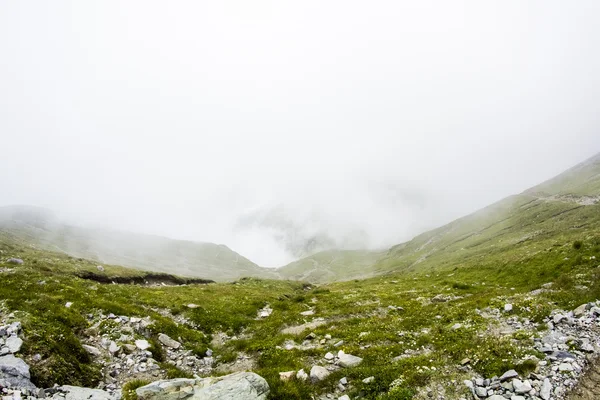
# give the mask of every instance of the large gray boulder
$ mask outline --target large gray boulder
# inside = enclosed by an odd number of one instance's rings
[[[340,366],[345,367],[353,367],[359,365],[363,360],[362,358],[348,354],[341,354],[339,355],[339,359],[338,361]]]
[[[140,400],[177,400],[181,399],[192,400],[235,400],[239,399],[250,400],[266,400],[268,394],[270,389],[265,379],[254,373],[250,372],[240,372],[220,377],[212,377],[195,380],[189,379],[179,379],[158,381],[137,389],[136,392]]]
[[[183,399],[195,393],[196,380],[192,379],[178,378],[180,379],[164,380],[160,380],[139,388],[136,391],[139,400],[174,400]]]
[[[58,387],[59,393],[55,394],[51,399],[62,400],[115,400],[116,398],[103,390],[86,388],[66,385]]]
[[[238,399],[257,400],[264,400],[266,399],[270,389],[265,379],[258,375],[252,372],[240,372],[216,378],[209,378],[198,380],[198,387],[191,399],[196,400],[234,400]]]
[[[22,359],[18,358],[11,354],[0,357],[0,379],[8,383],[12,388],[26,388],[34,391],[37,388],[30,382],[30,374],[29,367]]]

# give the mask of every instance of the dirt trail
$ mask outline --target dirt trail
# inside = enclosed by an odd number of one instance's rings
[[[571,392],[567,398],[570,400],[595,400],[600,399],[600,358],[596,358],[586,371],[584,375],[580,380],[576,388]]]

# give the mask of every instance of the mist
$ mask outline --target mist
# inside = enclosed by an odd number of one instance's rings
[[[325,248],[385,248],[537,184],[600,152],[600,3],[592,0],[567,3],[562,1],[450,1],[208,2],[107,1],[99,2],[0,2],[0,205],[25,204],[49,208],[70,223],[161,235],[178,239],[222,243],[262,266],[275,267]]]

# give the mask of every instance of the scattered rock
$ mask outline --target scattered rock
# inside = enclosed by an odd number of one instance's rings
[[[506,372],[499,378],[501,382],[503,382],[511,379],[516,378],[519,376],[517,372],[514,370],[510,370]]]
[[[15,353],[19,352],[24,341],[15,335],[12,336],[8,337],[5,342],[5,345],[8,349],[10,353]]]
[[[310,379],[312,383],[324,380],[330,373],[327,369],[321,366],[313,366],[310,371]]]
[[[119,352],[121,348],[113,341],[111,341],[109,345],[108,350],[111,354],[115,354]]]
[[[292,379],[296,374],[296,371],[288,371],[284,372],[280,372],[279,375],[280,376],[280,380],[284,381],[288,381]]]
[[[25,262],[21,259],[17,258],[10,258],[6,260],[7,263],[12,264],[16,264],[20,265],[24,263]]]
[[[96,347],[84,344],[81,346],[89,353],[97,357],[101,356],[101,351],[97,348]]]
[[[308,378],[309,377],[307,373],[302,369],[296,373],[296,378],[299,380],[306,381]]]
[[[532,387],[529,381],[528,380],[522,381],[518,379],[513,379],[512,382],[514,391],[518,394],[522,394],[527,393],[531,391]]]
[[[551,384],[549,379],[545,378],[542,384],[540,391],[540,396],[542,400],[549,400],[551,395],[552,389],[552,384]]]
[[[363,360],[362,358],[348,354],[343,354],[339,357],[338,361],[339,365],[343,367],[354,367],[360,364]]]
[[[145,350],[151,347],[150,343],[146,340],[140,339],[142,340],[136,340],[135,343],[136,348],[140,349],[141,350]]]
[[[174,349],[178,349],[181,345],[178,341],[174,340],[167,335],[162,333],[158,335],[158,340],[164,345],[170,348]]]

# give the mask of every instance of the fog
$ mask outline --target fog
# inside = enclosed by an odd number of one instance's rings
[[[0,205],[23,204],[47,207],[73,223],[158,234],[174,238],[223,243],[262,266],[278,266],[324,247],[380,248],[397,243],[543,181],[600,151],[600,1],[374,1],[278,1],[160,2],[0,1]]]

